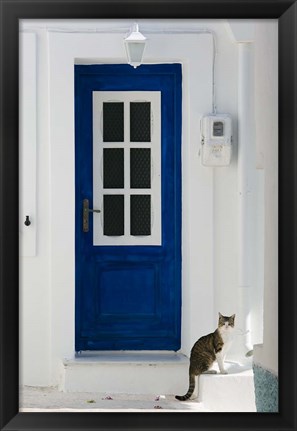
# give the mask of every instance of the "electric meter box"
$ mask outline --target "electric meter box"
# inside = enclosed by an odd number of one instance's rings
[[[232,149],[232,120],[230,114],[210,114],[204,116],[201,120],[201,161],[203,166],[227,166],[231,163]]]

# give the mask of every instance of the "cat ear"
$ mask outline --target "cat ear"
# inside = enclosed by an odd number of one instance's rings
[[[234,320],[236,315],[234,313],[231,317],[231,319],[233,319]]]
[[[222,318],[223,317],[221,313],[219,311],[219,318]]]

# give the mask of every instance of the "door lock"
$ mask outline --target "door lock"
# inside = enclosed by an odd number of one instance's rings
[[[90,209],[89,206],[89,201],[88,199],[84,199],[83,202],[83,232],[89,232],[89,214],[90,212],[99,213],[102,211],[100,210],[94,209]]]

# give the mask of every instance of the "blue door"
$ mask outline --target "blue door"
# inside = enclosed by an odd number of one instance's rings
[[[181,65],[176,64],[143,65],[135,69],[128,65],[75,65],[75,140],[76,202],[75,221],[76,303],[76,351],[87,350],[178,350],[180,346],[181,308],[181,84],[182,80]]]

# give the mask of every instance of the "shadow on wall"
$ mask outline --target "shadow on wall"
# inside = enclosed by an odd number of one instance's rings
[[[265,369],[258,365],[254,364],[253,366],[254,376],[255,396],[257,412],[278,412],[278,377],[271,372]]]

